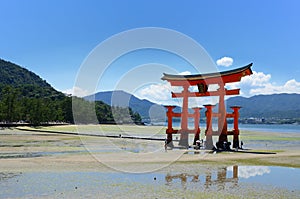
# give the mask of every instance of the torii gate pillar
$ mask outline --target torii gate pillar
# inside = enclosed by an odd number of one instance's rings
[[[212,149],[214,148],[213,143],[212,134],[213,136],[212,120],[213,116],[212,108],[213,110],[214,105],[204,105],[206,109],[207,109],[205,113],[206,115],[206,132],[205,130],[206,141],[205,148],[208,149]]]
[[[190,85],[183,85],[183,93],[182,91],[183,97],[183,102],[181,118],[181,130],[179,131],[181,135],[180,138],[179,145],[187,147],[189,146],[188,141],[188,107],[188,98],[189,90],[188,92],[189,86]]]
[[[225,91],[224,84],[219,84],[219,107],[218,114],[219,112],[218,119],[218,130],[219,138],[217,143],[215,144],[218,145],[223,146],[224,141],[225,142],[228,142],[227,135],[227,125],[226,112],[225,101],[224,99],[225,95]]]

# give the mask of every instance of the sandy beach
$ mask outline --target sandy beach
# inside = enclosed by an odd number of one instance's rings
[[[180,186],[170,194],[170,187],[166,186],[170,175],[176,178],[188,179],[192,182],[195,176],[203,175],[210,171],[222,168],[230,169],[233,165],[237,165],[241,168],[248,166],[260,167],[265,168],[270,167],[291,168],[299,170],[300,166],[300,155],[299,151],[300,135],[294,134],[274,133],[242,132],[241,137],[245,143],[245,149],[238,152],[231,152],[213,153],[203,150],[171,150],[165,151],[163,141],[134,140],[121,138],[110,138],[68,134],[67,133],[81,132],[85,131],[91,133],[97,132],[98,126],[79,126],[79,132],[77,126],[61,126],[33,129],[26,131],[18,129],[5,129],[0,131],[1,140],[0,169],[2,176],[0,183],[6,184],[4,175],[13,174],[21,174],[25,176],[33,173],[38,174],[61,174],[74,173],[75,176],[81,173],[88,175],[92,172],[105,175],[121,174],[120,185],[112,185],[116,183],[114,178],[107,177],[106,183],[113,195],[99,194],[97,189],[78,193],[73,190],[61,191],[65,197],[73,197],[80,198],[87,196],[91,198],[108,198],[112,196],[118,198],[123,195],[126,199],[132,194],[134,186],[141,189],[146,199],[155,196],[159,198],[172,198],[175,192],[184,198],[198,198],[198,192],[209,197],[224,195],[230,195],[238,197],[245,193],[250,194],[248,198],[255,198],[256,194],[262,194],[262,196],[279,198],[287,196],[291,198],[297,197],[300,189],[277,189],[276,194],[269,190],[275,188],[266,186],[262,189],[255,189],[257,184],[238,185],[236,189],[219,191],[214,189],[209,192],[201,186],[194,190],[195,183],[187,186],[182,193]],[[164,136],[162,127],[145,127],[145,129],[123,126],[121,131],[115,126],[101,126],[103,132],[110,135],[127,134],[133,136],[141,135],[150,136],[151,132],[156,132],[155,137]],[[59,197],[58,193],[46,191],[46,193],[29,191],[19,195],[10,194],[13,190],[1,194],[1,198],[43,198]],[[127,177],[131,180],[136,178],[136,175],[142,178],[151,178],[151,182],[144,184],[143,180],[136,182],[123,182]],[[253,143],[268,143],[257,145],[259,148],[249,148]],[[46,133],[41,131],[65,132],[67,134]],[[152,180],[157,181],[161,178],[162,182],[154,186]],[[91,187],[95,186],[88,183],[88,185],[79,184],[78,186]],[[51,176],[47,182],[58,183],[53,181]],[[132,191],[121,191],[131,187]],[[273,147],[269,146],[269,142],[273,143]],[[137,193],[136,198],[142,196]],[[81,179],[85,182],[90,179]],[[150,190],[155,189],[155,194]],[[280,143],[286,143],[285,147]],[[99,195],[94,195],[96,191]]]

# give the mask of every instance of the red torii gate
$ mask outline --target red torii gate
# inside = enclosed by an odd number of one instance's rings
[[[167,106],[168,127],[166,131],[167,137],[167,144],[172,145],[172,134],[181,133],[179,144],[188,148],[188,133],[194,133],[195,135],[194,142],[199,139],[200,130],[199,126],[200,112],[199,112],[201,108],[194,108],[194,113],[189,113],[188,102],[188,98],[191,97],[219,96],[218,113],[212,113],[213,105],[204,105],[207,110],[206,113],[206,119],[207,123],[205,135],[206,135],[206,148],[211,149],[213,148],[212,135],[218,135],[219,139],[216,144],[218,148],[227,148],[223,144],[228,142],[227,135],[234,135],[233,140],[233,148],[239,147],[239,141],[238,137],[239,133],[238,124],[238,119],[239,115],[238,111],[240,107],[236,106],[232,107],[233,111],[232,113],[227,113],[224,99],[225,95],[238,95],[240,90],[240,89],[227,90],[224,85],[227,83],[239,82],[243,76],[252,75],[251,64],[237,69],[215,73],[200,74],[192,75],[174,75],[166,74],[160,79],[169,81],[172,86],[178,86],[183,87],[183,91],[180,93],[171,93],[173,98],[183,98],[182,111],[181,113],[174,113],[173,110],[174,106]],[[172,124],[172,117],[181,117],[181,129],[177,130],[173,129]],[[234,129],[231,131],[227,131],[227,118],[234,118]],[[212,128],[212,117],[218,117],[218,131],[214,132]],[[194,118],[194,129],[188,129],[188,118]],[[214,91],[208,91],[208,85],[218,84],[219,88]],[[198,92],[193,92],[189,91],[190,86],[198,86]]]

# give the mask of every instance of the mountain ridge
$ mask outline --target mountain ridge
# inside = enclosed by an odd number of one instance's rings
[[[226,104],[227,112],[231,112],[230,106],[241,106],[240,113],[240,118],[248,118],[252,117],[259,118],[277,118],[281,119],[288,118],[300,118],[300,94],[279,93],[281,94],[257,95],[249,97],[238,96],[232,97],[226,100]],[[162,112],[162,110],[166,111],[164,105],[160,105],[152,102],[146,99],[140,99],[133,95],[124,91],[107,91],[103,92],[98,92],[95,94],[83,98],[92,102],[94,97],[96,101],[100,100],[110,105],[117,106],[129,106],[134,111],[138,112],[143,118],[148,118],[152,116],[148,113],[150,109],[156,109],[153,106],[157,108],[156,112]],[[156,113],[153,111],[153,115],[159,115],[159,119],[166,116],[161,113]],[[201,109],[201,115],[205,115],[205,109]],[[175,112],[179,111],[180,107],[176,107]],[[112,97],[112,93],[114,93],[114,97]],[[213,110],[217,112],[217,109]]]
[[[17,89],[21,92],[23,96],[37,98],[42,97],[61,98],[65,97],[63,93],[58,91],[51,86],[48,82],[33,72],[25,68],[11,62],[1,59],[0,60],[0,90],[1,90],[6,86],[8,85],[13,87]]]
[[[240,110],[240,117],[243,118],[251,117],[262,118],[282,118],[280,119],[289,118],[300,118],[300,94],[294,93],[278,93],[280,94],[258,95],[252,96],[247,98],[242,96],[238,96],[230,98],[226,100],[227,108],[231,106],[237,105],[242,107]]]
[[[161,119],[165,118],[165,111],[163,105],[160,105],[152,102],[146,99],[140,99],[133,95],[122,90],[118,90],[114,91],[106,91],[98,92],[94,94],[84,97],[85,100],[92,101],[102,101],[107,104],[111,106],[128,107],[130,107],[134,112],[138,112],[142,117],[143,119],[147,119],[152,118]],[[163,115],[162,113],[162,109],[164,113]]]

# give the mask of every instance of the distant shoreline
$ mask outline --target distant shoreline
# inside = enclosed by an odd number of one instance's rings
[[[78,125],[76,124],[69,123],[65,123],[61,122],[63,123],[46,123],[40,124],[22,123],[0,123],[0,129],[2,126],[2,128],[19,127],[43,127],[54,126],[71,125]],[[124,124],[119,124],[114,122],[109,122],[105,123],[93,124],[94,125],[123,125]],[[125,126],[126,125],[145,125],[144,123],[138,124],[140,123],[136,124],[124,123]],[[77,124],[80,125],[91,125],[89,124]]]
[[[68,125],[72,125],[68,123],[52,123],[38,124],[22,123],[0,123],[0,127],[4,128],[17,127],[40,127],[55,126]]]

